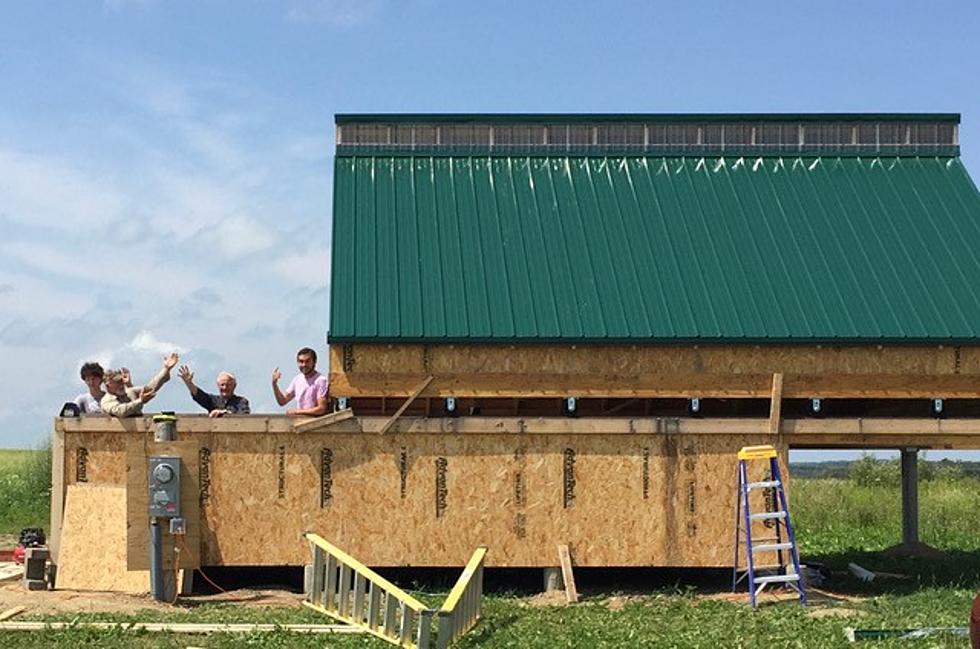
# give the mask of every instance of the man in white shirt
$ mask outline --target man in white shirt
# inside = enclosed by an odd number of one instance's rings
[[[105,393],[102,389],[104,371],[100,364],[95,362],[87,362],[82,365],[80,372],[81,378],[89,390],[77,396],[74,402],[78,407],[81,415],[97,415],[102,413],[100,402]]]

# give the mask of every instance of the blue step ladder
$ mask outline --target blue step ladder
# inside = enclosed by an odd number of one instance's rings
[[[781,477],[776,449],[770,445],[744,447],[738,452],[739,470],[735,533],[735,558],[733,572],[732,592],[736,592],[739,582],[747,578],[751,607],[756,608],[757,597],[768,585],[777,584],[794,589],[798,594],[801,605],[806,605],[807,601],[801,574],[798,554],[785,491]],[[747,463],[752,460],[763,460],[769,460],[769,473],[763,481],[749,482]],[[762,489],[767,501],[766,512],[752,513],[750,509],[750,493]],[[761,522],[772,531],[772,537],[752,540],[752,526],[753,522]],[[739,568],[739,555],[744,534],[746,568]],[[759,563],[759,555],[769,556],[775,554],[776,559]],[[788,554],[790,561],[785,561]]]

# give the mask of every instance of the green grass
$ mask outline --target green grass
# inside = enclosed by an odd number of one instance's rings
[[[766,606],[755,612],[742,604],[699,598],[691,594],[666,592],[633,599],[620,610],[610,610],[604,598],[596,597],[572,607],[529,607],[515,597],[486,596],[482,621],[456,646],[463,648],[633,647],[750,648],[768,649],[790,647],[820,648],[851,647],[844,635],[845,626],[868,628],[912,628],[920,626],[962,626],[974,594],[973,589],[925,588],[907,595],[883,594],[858,604],[849,602],[837,607],[844,616],[813,617],[812,612],[789,602]],[[361,636],[339,636],[330,638],[278,632],[243,635],[184,636],[144,633],[104,632],[81,630],[35,633],[9,633],[0,638],[0,645],[11,648],[46,646],[55,647],[212,647],[388,647],[385,642]],[[245,609],[228,605],[204,606],[178,617],[181,622],[237,621],[291,623],[324,622],[318,614],[300,609]],[[866,641],[864,647],[964,647],[962,637],[932,637],[922,641]],[[76,619],[127,621],[175,616],[79,615]]]
[[[834,571],[825,591],[830,592],[805,610],[791,601],[764,605],[754,612],[744,603],[728,601],[680,587],[630,596],[621,608],[609,606],[609,593],[592,593],[584,583],[585,601],[573,607],[534,607],[523,597],[492,593],[484,599],[484,615],[477,627],[456,646],[463,648],[641,647],[734,649],[799,647],[812,648],[852,647],[844,637],[845,626],[876,629],[966,625],[972,600],[980,587],[980,480],[951,473],[931,476],[920,484],[920,535],[924,541],[949,553],[947,558],[921,559],[892,558],[879,552],[901,539],[900,493],[890,467],[865,465],[852,479],[793,480],[791,506],[803,557],[824,563]],[[362,636],[306,636],[283,631],[245,635],[182,636],[165,634],[106,632],[78,629],[60,632],[7,633],[0,636],[0,647],[34,647],[210,647],[389,647],[385,642]],[[303,608],[252,609],[228,603],[205,603],[170,613],[147,611],[132,615],[83,614],[72,617],[81,621],[132,621],[326,623],[329,619]],[[919,641],[863,641],[859,646],[875,648],[964,647],[968,642],[963,637],[933,636]],[[845,570],[851,560],[869,569],[906,574],[906,579],[879,579],[869,584],[860,582]],[[18,468],[31,465],[30,455],[1,452],[0,472],[31,473]],[[37,504],[36,486],[12,490],[28,502]],[[442,600],[442,595],[419,594],[431,606]],[[46,619],[28,615],[17,619]]]
[[[791,510],[801,551],[805,554],[832,554],[881,550],[897,543],[901,538],[902,532],[900,488],[898,484],[869,485],[843,479],[793,480],[790,490]],[[980,551],[980,479],[956,476],[919,481],[919,536],[923,542],[943,550]]]
[[[43,448],[39,450],[0,450],[0,536],[7,537],[12,536],[16,538],[22,528],[29,527],[42,527],[47,531],[49,527],[51,456],[50,448]]]

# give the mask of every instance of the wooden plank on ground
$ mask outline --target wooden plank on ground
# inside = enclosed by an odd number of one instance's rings
[[[20,605],[22,606],[16,606],[6,610],[0,613],[0,621],[8,620],[26,611],[28,607]]]
[[[411,404],[429,385],[433,381],[434,377],[430,375],[420,383],[416,387],[413,391],[397,410],[382,427],[378,433],[384,435]]]
[[[354,415],[352,408],[348,408],[330,414],[301,421],[294,423],[292,428],[294,432],[298,433],[324,430],[338,423],[352,418]]]
[[[567,544],[559,544],[558,547],[559,558],[565,587],[566,599],[568,603],[578,603],[579,597],[575,582],[569,547]]]
[[[317,634],[357,634],[367,632],[354,626],[342,624],[330,624],[326,625],[310,624],[209,623],[100,622],[72,622],[0,622],[0,631],[35,631],[71,629],[82,628],[86,629],[195,634],[273,632],[283,630],[294,633]]]

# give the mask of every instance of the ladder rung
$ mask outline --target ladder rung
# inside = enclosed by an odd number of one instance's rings
[[[745,490],[750,490],[758,488],[772,488],[780,486],[781,482],[777,480],[772,480],[768,481],[750,482],[744,485]]]
[[[785,583],[799,581],[800,577],[798,574],[788,574],[786,575],[776,575],[756,577],[754,580],[755,585],[756,584]]]
[[[782,543],[777,543],[753,545],[752,550],[753,553],[760,552],[784,550],[793,548],[793,544],[789,542]]]
[[[768,512],[753,514],[750,515],[750,520],[761,520],[786,519],[786,511],[779,511],[777,512]]]

